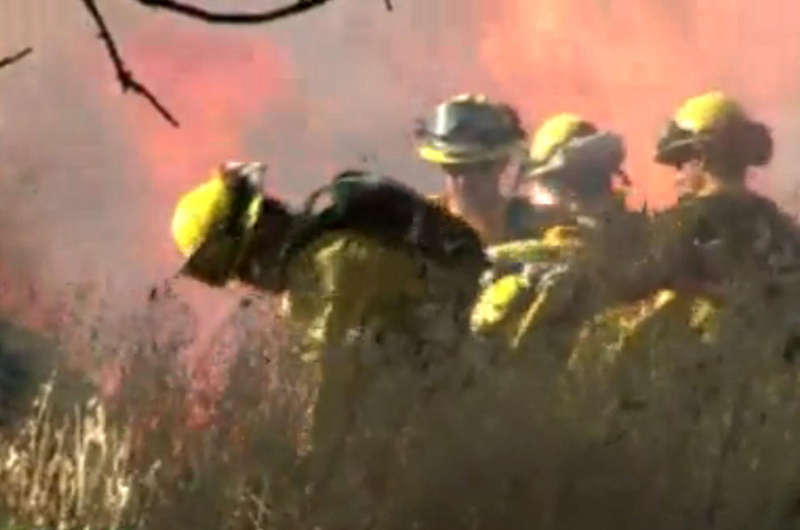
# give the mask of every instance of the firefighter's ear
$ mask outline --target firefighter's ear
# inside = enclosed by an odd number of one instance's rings
[[[754,166],[763,166],[769,163],[773,154],[773,142],[771,132],[764,124],[756,122],[750,122],[743,128],[741,141],[743,151],[746,153],[747,163]]]

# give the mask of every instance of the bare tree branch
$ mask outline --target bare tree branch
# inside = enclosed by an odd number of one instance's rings
[[[30,46],[14,54],[0,59],[0,69],[4,68],[13,64],[21,60],[30,54],[33,50]]]
[[[177,0],[131,0],[143,6],[166,11],[213,24],[262,24],[300,14],[322,6],[333,0],[297,0],[293,3],[280,7],[258,12],[227,12],[210,10]],[[81,0],[91,15],[99,31],[99,37],[105,45],[108,55],[111,60],[123,92],[132,91],[149,101],[162,116],[175,127],[179,127],[179,123],[174,117],[150,90],[135,78],[133,74],[127,67],[108,28],[95,0]],[[388,12],[393,10],[392,0],[383,0]]]
[[[99,31],[98,35],[105,45],[108,54],[115,69],[117,77],[123,92],[131,91],[146,99],[161,115],[166,120],[175,127],[179,127],[179,123],[175,118],[149,89],[137,80],[127,67],[110,33],[103,17],[96,4],[96,0],[81,0],[93,19]]]
[[[291,4],[261,12],[221,12],[208,10],[189,4],[174,0],[132,0],[142,5],[156,9],[161,9],[214,24],[262,24],[299,14],[324,5],[333,0],[298,0]]]

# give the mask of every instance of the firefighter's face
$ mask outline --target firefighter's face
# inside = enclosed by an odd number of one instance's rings
[[[448,177],[449,192],[466,200],[486,198],[494,198],[499,192],[499,182],[500,176],[507,166],[510,159],[505,157],[501,159],[461,164],[450,164],[442,166]]]
[[[687,197],[696,195],[702,191],[706,186],[707,182],[707,174],[701,161],[696,159],[692,159],[681,163],[677,167],[677,171],[675,183],[677,193],[679,197]]]
[[[475,162],[447,164],[443,166],[444,170],[450,177],[459,179],[470,180],[475,179],[486,180],[487,178],[498,177],[505,169],[509,161],[509,157],[503,157],[498,159]]]

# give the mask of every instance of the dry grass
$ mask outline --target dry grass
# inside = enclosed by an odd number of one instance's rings
[[[73,315],[61,314],[59,331],[69,334],[60,344],[79,348],[78,364],[97,368],[86,375],[88,381],[102,377],[121,380],[113,395],[103,397],[97,389],[88,398],[72,372],[66,377],[25,380],[28,385],[42,384],[37,397],[16,427],[0,433],[0,500],[0,527],[11,525],[22,528],[161,528],[168,527],[216,528],[276,528],[276,521],[294,518],[287,494],[297,489],[288,485],[299,466],[298,449],[306,442],[310,389],[302,380],[309,368],[291,363],[292,356],[278,355],[281,339],[264,324],[272,318],[271,301],[248,305],[235,313],[205,350],[194,353],[203,362],[187,360],[184,354],[193,341],[190,311],[176,296],[168,293],[142,312],[111,323],[100,305],[95,313],[77,308]],[[275,497],[285,509],[275,509]]]
[[[722,316],[727,331],[712,344],[660,340],[658,328],[633,358],[622,356],[614,368],[583,372],[579,380],[532,356],[507,366],[493,366],[488,346],[472,347],[422,373],[389,345],[366,353],[392,362],[372,365],[342,442],[319,431],[309,447],[309,412],[314,402],[317,373],[294,356],[291,339],[275,332],[271,301],[257,301],[236,311],[200,357],[214,361],[201,370],[181,356],[192,344],[187,310],[174,295],[93,337],[93,348],[116,362],[123,381],[113,398],[71,401],[67,412],[53,413],[54,387],[48,384],[18,432],[0,439],[0,488],[9,522],[24,528],[172,528],[249,530],[296,529],[577,529],[799,529],[800,467],[800,397],[797,366],[785,352],[787,320],[793,316],[792,303],[771,305],[768,319],[765,308],[751,302],[748,311],[731,311]],[[321,418],[336,426],[345,411],[331,406]],[[222,358],[231,363],[217,372]]]
[[[15,436],[0,440],[0,481],[4,508],[12,515],[9,522],[24,527],[47,528],[118,528],[131,508],[131,497],[137,475],[128,465],[131,455],[129,433],[108,423],[105,408],[96,398],[82,404],[76,404],[72,415],[59,417],[54,415],[52,407],[54,379],[45,385],[34,403],[32,412]]]

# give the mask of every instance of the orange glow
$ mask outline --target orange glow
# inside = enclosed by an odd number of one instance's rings
[[[616,0],[596,1],[572,0],[514,0],[506,2],[483,1],[482,7],[486,21],[479,51],[483,67],[501,86],[506,97],[517,104],[532,125],[552,113],[571,109],[625,134],[629,154],[627,163],[639,195],[635,203],[646,199],[651,206],[664,206],[675,199],[669,171],[656,167],[650,160],[657,131],[682,99],[692,94],[719,87],[742,99],[757,117],[769,121],[777,118],[798,87],[798,61],[800,53],[800,4],[787,0],[766,0],[758,5],[740,0],[647,1]]]
[[[285,96],[285,80],[291,73],[289,59],[283,51],[262,38],[257,40],[234,32],[213,36],[205,35],[202,30],[192,31],[180,30],[168,23],[153,25],[134,36],[126,52],[138,63],[137,73],[176,115],[182,126],[177,130],[166,125],[156,113],[143,108],[144,103],[127,106],[126,125],[147,176],[159,198],[168,196],[171,201],[181,192],[205,177],[214,166],[226,160],[246,159],[248,154],[243,139],[249,128],[260,121],[267,108]]]

